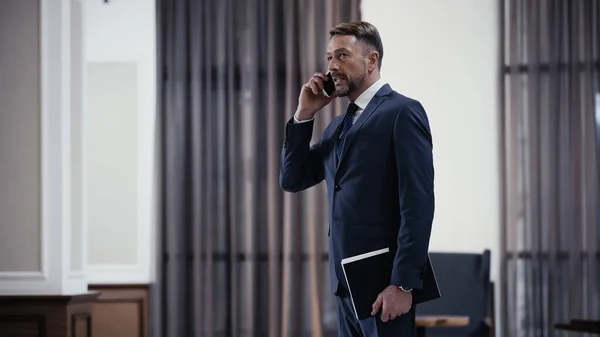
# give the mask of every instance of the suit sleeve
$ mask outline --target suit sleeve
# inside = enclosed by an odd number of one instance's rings
[[[324,178],[324,163],[321,151],[321,141],[311,147],[310,143],[312,135],[314,120],[301,123],[294,123],[292,118],[286,124],[283,149],[281,154],[280,185],[283,190],[289,192],[298,192],[309,188],[321,182]]]
[[[395,257],[392,271],[391,284],[407,288],[422,289],[423,276],[428,256],[428,249],[434,212],[434,173],[432,147],[432,139],[427,116],[423,108],[419,102],[414,101],[402,109],[397,115],[394,126],[394,147],[397,175],[401,220],[398,233],[398,247]]]

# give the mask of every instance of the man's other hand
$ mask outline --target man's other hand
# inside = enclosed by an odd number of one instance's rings
[[[409,312],[412,304],[412,294],[409,292],[404,292],[396,286],[390,285],[383,290],[378,296],[376,300],[373,304],[373,309],[371,314],[374,315],[382,308],[381,319],[383,322],[387,322],[388,320],[392,320],[401,315]]]

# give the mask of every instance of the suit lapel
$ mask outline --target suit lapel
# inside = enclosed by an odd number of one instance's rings
[[[368,119],[377,109],[384,100],[386,95],[392,90],[386,83],[371,100],[350,129],[347,133],[342,153],[336,167],[336,173],[344,159],[346,154],[352,143],[356,135],[360,130],[364,124]]]

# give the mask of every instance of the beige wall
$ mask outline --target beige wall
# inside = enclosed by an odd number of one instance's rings
[[[1,0],[0,5],[0,238],[0,273],[17,272],[40,271],[41,266],[40,241],[41,194],[40,97],[40,10],[38,0]]]
[[[498,277],[499,265],[500,170],[499,153],[499,8],[498,0],[362,0],[363,19],[378,26],[384,43],[383,76],[397,91],[421,101],[429,115],[434,143],[436,211],[430,249],[434,251],[463,252],[479,252],[489,248],[492,252],[492,279]]]

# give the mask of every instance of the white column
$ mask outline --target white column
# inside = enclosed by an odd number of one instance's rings
[[[41,134],[41,180],[40,253],[40,270],[23,272],[0,271],[0,294],[73,294],[87,292],[87,284],[84,272],[84,254],[86,250],[85,227],[81,198],[83,185],[82,154],[81,147],[75,144],[81,143],[83,116],[81,88],[83,79],[81,36],[81,3],[76,0],[40,0],[40,57],[41,61],[40,86],[41,97],[39,130]]]

